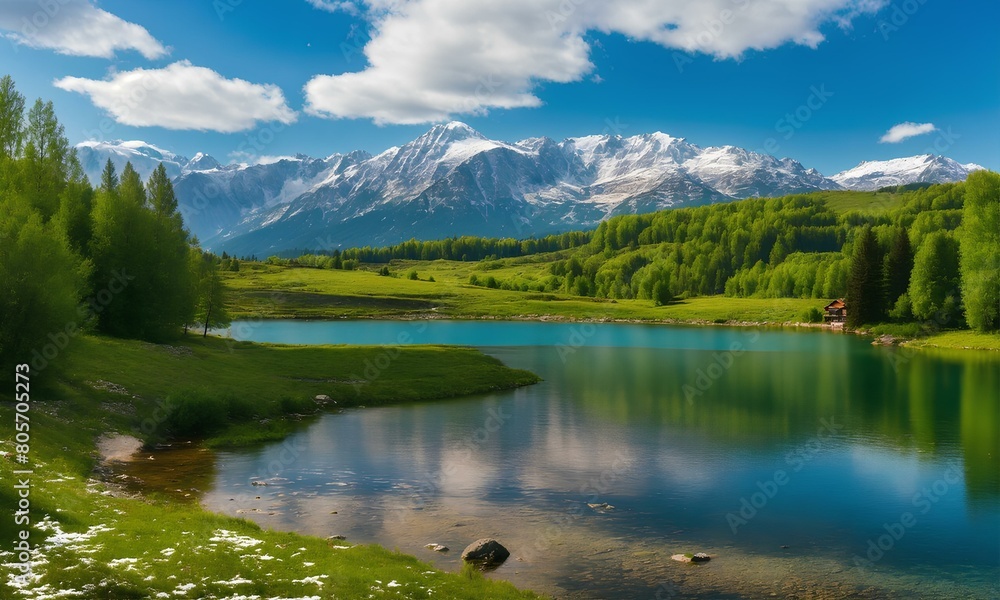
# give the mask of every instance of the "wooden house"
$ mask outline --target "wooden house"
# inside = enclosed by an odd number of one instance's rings
[[[843,299],[836,299],[825,307],[823,317],[825,322],[832,323],[844,323],[846,320],[847,311],[846,304]]]

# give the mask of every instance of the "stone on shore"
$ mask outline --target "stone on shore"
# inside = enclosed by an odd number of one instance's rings
[[[462,559],[466,561],[480,563],[485,566],[497,566],[501,564],[510,556],[510,552],[501,544],[497,540],[489,538],[484,538],[476,541],[466,547],[462,554]]]

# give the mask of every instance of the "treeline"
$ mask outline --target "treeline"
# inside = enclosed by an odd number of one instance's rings
[[[176,337],[194,323],[215,325],[227,321],[222,304],[221,259],[202,251],[184,228],[173,187],[162,164],[145,183],[129,163],[119,177],[109,160],[96,190],[84,175],[75,151],[71,148],[51,102],[36,101],[26,114],[26,102],[9,76],[0,79],[0,361],[5,369],[12,363],[47,364],[65,349],[72,337],[89,328],[111,335],[157,341]]]
[[[373,264],[386,264],[393,260],[444,260],[470,262],[526,256],[577,248],[590,242],[590,232],[569,232],[536,239],[517,240],[510,238],[485,238],[470,236],[455,237],[434,241],[411,240],[395,245],[383,247],[366,247],[338,250],[328,253],[304,255],[306,257],[327,256],[338,261],[327,263],[329,268],[341,268],[346,261],[352,261],[355,266],[360,263]],[[301,264],[305,262],[316,262],[316,258],[300,258],[294,260]]]
[[[965,318],[976,330],[997,330],[1000,301],[1000,174],[978,171],[965,183],[906,188],[892,196],[874,194],[872,203],[893,202],[891,210],[836,212],[828,202],[806,195],[759,199],[611,218],[596,229],[587,244],[576,249],[568,258],[552,263],[548,278],[499,280],[494,277],[471,277],[470,284],[502,289],[567,293],[613,299],[645,299],[657,304],[698,295],[724,294],[735,297],[847,298],[850,325],[857,326],[891,319],[900,322],[933,320],[941,324],[960,325]]]

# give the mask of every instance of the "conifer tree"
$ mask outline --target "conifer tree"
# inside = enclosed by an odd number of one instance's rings
[[[882,264],[877,240],[870,226],[865,226],[855,240],[848,280],[847,303],[847,326],[857,327],[879,321],[883,313],[884,292],[882,282]]]
[[[885,268],[886,306],[892,307],[903,293],[907,292],[909,285],[910,277],[913,267],[913,253],[908,233],[904,227],[897,227],[893,233],[892,245],[886,259]]]

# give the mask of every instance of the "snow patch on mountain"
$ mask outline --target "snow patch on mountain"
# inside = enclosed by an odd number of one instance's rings
[[[946,183],[964,181],[978,165],[963,165],[949,158],[928,154],[881,161],[866,161],[853,168],[835,175],[831,179],[847,189],[862,191],[876,190],[885,187],[904,185],[915,183]]]
[[[143,142],[84,143],[78,146],[88,172],[98,175],[109,157],[120,171],[129,160],[145,178],[162,160],[174,180],[185,222],[207,247],[260,255],[281,250],[389,244],[409,239],[472,235],[525,237],[593,226],[610,216],[757,197],[840,189],[870,189],[906,183],[960,181],[979,165],[961,165],[949,159],[929,155],[884,161],[868,162],[830,178],[789,158],[780,159],[734,146],[702,147],[661,132],[631,136],[593,135],[557,141],[541,136],[512,143],[492,140],[462,122],[437,125],[413,141],[373,156],[361,151],[315,159],[302,155],[261,158],[254,164],[223,165],[201,152],[190,160]]]

